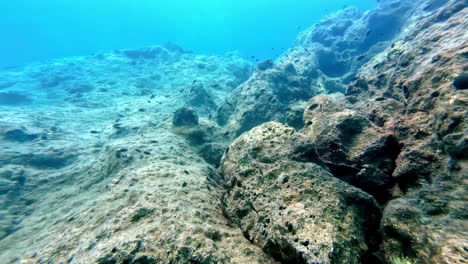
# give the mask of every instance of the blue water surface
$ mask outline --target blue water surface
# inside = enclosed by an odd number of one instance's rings
[[[346,6],[355,6],[363,10],[371,9],[376,5],[376,0],[197,0],[0,0],[0,66],[8,66],[60,57],[91,54],[99,51],[126,48],[136,48],[173,42],[188,50],[199,53],[224,53],[230,51],[238,51],[247,58],[254,56],[259,59],[274,58],[293,43],[297,33],[326,16]]]

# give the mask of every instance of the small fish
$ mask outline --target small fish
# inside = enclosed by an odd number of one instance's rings
[[[194,84],[198,81],[196,80],[195,80],[191,83]]]
[[[89,133],[93,134],[97,134],[101,133],[95,130],[91,130],[90,132],[89,130]]]
[[[363,59],[364,57],[365,59],[365,55],[362,55],[360,56],[355,60],[359,61]]]
[[[125,116],[124,115],[118,114],[117,116],[121,118]],[[129,109],[128,108],[128,110],[129,110]]]
[[[214,88],[219,87],[219,84],[213,84],[214,85],[210,86]]]
[[[252,59],[256,57],[254,56],[249,57],[252,58]]]
[[[144,154],[147,155],[151,155],[151,152],[147,151],[143,151]]]
[[[118,123],[121,119],[122,118],[119,118],[115,120],[114,123]]]
[[[369,30],[366,34],[366,36],[369,36],[372,32],[372,30]]]
[[[431,4],[427,5],[423,10],[425,11],[429,10],[432,6]]]
[[[183,172],[188,175],[190,174],[188,170],[184,170]]]
[[[117,129],[121,128],[121,125],[123,124],[117,123],[115,124],[113,124],[113,128]]]
[[[140,112],[145,112],[145,109],[141,108],[137,110]]]
[[[146,101],[149,103],[151,103],[151,101],[149,100]]]

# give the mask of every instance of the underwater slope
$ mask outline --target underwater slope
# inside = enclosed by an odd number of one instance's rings
[[[218,121],[238,137],[223,157],[219,171],[228,181],[229,189],[225,198],[227,214],[253,242],[284,263],[465,263],[467,254],[466,188],[468,141],[468,100],[466,76],[468,68],[467,1],[380,1],[378,8],[362,16],[354,15],[342,16],[354,10],[347,10],[322,22],[300,35],[298,47],[291,49],[275,63],[266,61],[259,64],[251,78],[235,90],[218,112]],[[363,47],[346,41],[357,32],[376,34],[372,17],[380,17],[380,31],[393,26],[394,20],[403,21],[387,40],[353,57],[347,56]],[[335,66],[323,68],[320,57],[324,49],[337,54],[325,56],[328,64],[338,57],[351,66],[344,73],[328,74]],[[326,83],[331,82],[344,84],[350,78],[344,94],[317,95],[307,102],[300,102],[317,93],[334,91]],[[281,121],[295,128],[272,121],[245,132],[251,127],[269,120]],[[329,49],[313,40],[328,41]],[[346,43],[351,46],[338,49],[333,45]],[[364,60],[363,66],[353,68],[354,63]],[[374,56],[365,58],[371,49]],[[361,194],[355,187],[366,193]]]
[[[458,0],[381,0],[375,10],[364,13],[347,8],[299,34],[295,45],[276,61],[262,61],[255,68],[235,55],[209,56],[191,54],[174,45],[136,50],[118,50],[89,57],[71,58],[5,71],[0,76],[0,202],[0,259],[2,263],[382,263],[465,263],[468,244],[466,238],[467,112],[466,74],[468,70],[467,2]]]
[[[270,258],[246,239],[238,229],[230,225],[221,212],[221,180],[213,167],[200,158],[184,138],[172,132],[172,122],[174,110],[188,103],[200,111],[200,122],[206,129],[216,130],[216,125],[207,119],[208,114],[227,93],[248,77],[251,71],[251,65],[234,55],[225,57],[203,56],[187,53],[176,46],[162,47],[98,54],[92,57],[71,58],[2,73],[2,95],[4,100],[1,106],[1,145],[0,172],[1,182],[1,218],[0,263],[185,263],[189,262],[268,263]],[[204,142],[211,141],[207,133]],[[17,95],[28,99],[17,100]]]

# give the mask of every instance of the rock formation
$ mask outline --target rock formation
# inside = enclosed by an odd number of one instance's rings
[[[302,182],[304,163],[320,165],[326,172],[308,172],[309,177],[324,174],[332,175],[349,185],[344,189],[358,188],[374,197],[383,211],[379,230],[382,239],[360,260],[367,263],[463,263],[468,241],[463,235],[466,230],[466,207],[464,178],[468,173],[466,159],[468,138],[467,109],[468,96],[463,88],[464,76],[468,68],[467,53],[467,1],[381,1],[379,8],[363,16],[350,9],[313,27],[299,36],[298,45],[281,57],[273,68],[253,75],[247,82],[240,86],[218,111],[218,122],[226,126],[233,135],[241,135],[224,156],[220,172],[231,181],[226,199],[226,212],[254,242],[265,250],[274,252],[277,259],[288,260],[285,254],[296,261],[317,261],[326,263],[332,259],[323,258],[319,260],[307,257],[308,251],[293,244],[287,230],[273,227],[286,224],[274,218],[272,226],[257,224],[272,214],[270,207],[286,200],[280,195],[291,192],[285,186],[280,193],[274,193],[285,174],[289,181]],[[289,78],[297,74],[313,80],[301,89],[310,91],[308,96],[319,93],[342,91],[346,87],[345,96],[334,94],[314,96],[304,107],[303,128],[298,132],[271,123],[257,127],[242,135],[248,129],[269,120],[287,121],[292,114],[288,113],[298,101],[308,98],[294,95],[289,101],[287,96],[279,95],[278,82],[269,80],[264,74],[277,72],[286,64]],[[334,263],[348,263],[350,258],[343,256]],[[348,223],[334,222],[337,228],[348,227]],[[263,236],[276,242],[268,244],[258,238]],[[308,190],[317,193],[322,189],[313,186]],[[316,209],[321,208],[321,202],[315,202]],[[359,36],[353,43],[350,36]],[[288,83],[283,91],[294,86]],[[375,37],[377,33],[388,37]],[[268,99],[260,99],[267,94]]]
[[[0,263],[337,263],[390,264],[407,263],[464,263],[468,261],[466,178],[468,174],[468,96],[466,87],[468,70],[468,13],[466,0],[380,0],[376,9],[365,13],[353,8],[346,8],[300,33],[294,46],[276,60],[264,60],[254,67],[234,53],[223,56],[196,55],[170,43],[164,46],[97,54],[93,56],[62,59],[47,63],[9,69],[0,74]]]

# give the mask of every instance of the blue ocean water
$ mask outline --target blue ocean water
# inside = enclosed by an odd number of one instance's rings
[[[363,10],[371,9],[376,5],[376,0],[330,0],[326,1],[312,0],[180,0],[78,0],[17,0],[7,1],[0,1],[0,35],[2,40],[0,44],[0,66],[23,64],[28,62],[70,56],[91,54],[100,50],[109,50],[123,48],[136,48],[173,42],[188,50],[200,53],[222,53],[238,50],[244,57],[273,58],[279,55],[282,49],[290,47],[298,32],[313,24],[320,19],[346,6],[355,6]]]

